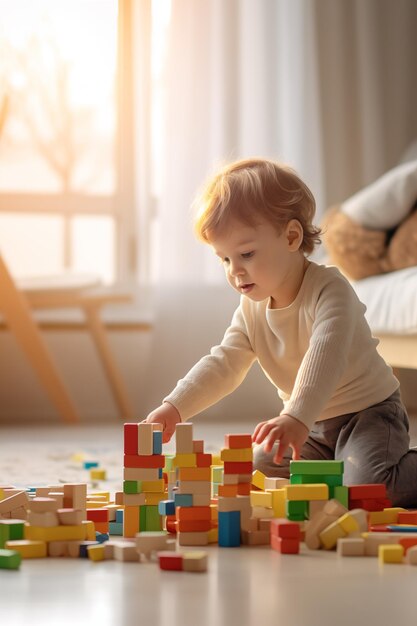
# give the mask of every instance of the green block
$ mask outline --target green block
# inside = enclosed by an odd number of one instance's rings
[[[349,490],[347,486],[335,486],[334,489],[333,495],[331,497],[337,500],[344,506],[349,509]]]
[[[24,540],[24,521],[18,520],[10,520],[10,523],[8,520],[4,520],[9,527],[10,540]]]
[[[223,474],[224,470],[223,466],[212,466],[211,471],[211,481],[214,483],[219,483],[219,484],[223,483]]]
[[[0,549],[0,569],[18,569],[20,565],[21,561],[21,556],[19,552],[12,550]]]
[[[142,492],[140,490],[141,486],[141,482],[139,481],[135,481],[129,480],[123,482],[123,489],[124,493],[129,494],[137,494]]]
[[[315,475],[343,475],[344,466],[343,461],[332,461],[312,460],[307,461],[290,461],[290,474]]]
[[[290,501],[286,500],[286,516],[289,520],[294,521],[303,521],[308,518],[309,510],[309,505],[308,501]]]
[[[146,512],[147,506],[143,505],[139,507],[139,532],[147,530],[146,527]]]
[[[171,454],[166,454],[165,457],[165,461],[164,470],[165,472],[170,471],[173,469],[173,459],[175,455]]]
[[[330,488],[335,486],[339,486],[343,484],[343,475],[326,475],[304,474],[292,474],[290,477],[290,484],[306,484],[323,483],[327,484]]]
[[[158,506],[152,505],[145,505],[146,513],[146,531],[161,531],[162,529],[161,517],[158,510]]]

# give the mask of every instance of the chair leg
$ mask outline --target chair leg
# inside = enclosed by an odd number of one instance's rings
[[[127,391],[119,371],[115,362],[109,345],[108,338],[96,305],[90,303],[90,305],[85,304],[83,308],[86,316],[86,320],[100,356],[116,403],[120,411],[120,417],[126,420],[134,420],[134,413],[128,398]]]
[[[5,307],[4,312],[8,328],[13,334],[24,352],[50,399],[63,419],[71,424],[79,421],[79,416],[57,371],[37,325],[34,321],[27,303],[23,296],[12,288],[8,290],[6,285],[4,296]]]

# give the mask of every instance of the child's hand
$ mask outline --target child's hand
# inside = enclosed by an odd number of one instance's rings
[[[161,406],[151,412],[144,421],[148,423],[158,423],[163,425],[163,443],[167,443],[171,438],[175,431],[177,423],[181,422],[181,416],[175,407],[171,404],[165,401]]]
[[[293,460],[299,460],[301,448],[307,439],[309,432],[308,427],[292,416],[284,414],[266,421],[260,422],[255,429],[252,438],[253,441],[259,444],[266,440],[264,448],[266,453],[271,452],[273,446],[276,440],[279,442],[273,461],[278,464],[282,463],[284,453],[289,446],[293,451]]]

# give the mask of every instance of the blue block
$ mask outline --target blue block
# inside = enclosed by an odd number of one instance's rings
[[[109,534],[107,533],[102,533],[98,531],[96,531],[95,535],[96,537],[96,541],[99,543],[103,543],[109,540]]]
[[[162,454],[162,431],[154,431],[153,434],[153,454],[158,454],[158,455]]]
[[[163,470],[162,468],[158,468],[158,475],[159,479],[163,478]]]
[[[240,511],[232,511],[228,512],[218,512],[218,545],[221,547],[236,547],[240,546]]]
[[[79,548],[79,557],[82,558],[88,558],[87,546],[94,545],[94,544],[98,545],[98,542],[94,541],[84,541],[80,543]]]
[[[188,507],[192,507],[193,505],[193,498],[192,494],[181,494],[175,493],[174,496],[174,501],[175,507],[179,506]]]
[[[158,511],[160,515],[175,515],[175,504],[174,500],[164,500],[159,502],[158,507]]]
[[[123,524],[123,518],[124,510],[122,509],[117,509],[116,512],[116,523],[120,523]]]
[[[109,522],[109,534],[112,536],[123,536],[123,523],[113,522]]]
[[[93,461],[87,461],[83,462],[83,468],[86,469],[94,468],[99,467],[99,462]]]

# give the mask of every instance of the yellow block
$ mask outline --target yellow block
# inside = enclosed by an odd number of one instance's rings
[[[399,507],[394,507],[390,508],[387,508],[382,511],[368,512],[368,521],[370,525],[377,524],[396,524],[398,519],[398,514],[406,509]]]
[[[336,547],[338,538],[345,538],[347,533],[343,529],[339,524],[338,521],[332,523],[319,534],[320,541],[324,548],[330,550]]]
[[[272,495],[272,506],[274,517],[285,518],[286,516],[286,496],[284,488],[274,489],[270,490],[270,492]]]
[[[329,496],[329,489],[327,484],[307,484],[305,485],[288,485],[283,488],[286,493],[286,499],[290,501],[317,500],[326,500]]]
[[[165,488],[164,478],[163,480],[162,478],[157,480],[151,481],[142,481],[141,484],[141,490],[142,492],[146,492],[159,493],[164,492]]]
[[[160,501],[166,499],[165,495],[167,494],[160,492],[162,493],[146,493],[145,496],[145,505],[158,505]]]
[[[207,533],[208,539],[208,543],[218,543],[218,527],[210,529]]]
[[[101,561],[105,560],[105,547],[102,543],[101,545],[92,545],[87,547],[88,558],[93,561]]]
[[[220,455],[222,462],[248,462],[253,460],[253,453],[252,448],[236,449],[231,449],[223,448]]]
[[[90,472],[90,476],[91,480],[106,480],[106,470],[98,469],[91,469]]]
[[[217,504],[210,504],[211,520],[213,521],[217,521],[218,519],[218,508]]]
[[[102,502],[106,502],[106,503],[110,501],[110,493],[108,492],[95,492],[93,493],[89,493],[87,496],[88,499],[93,501]]]
[[[86,503],[86,508],[101,508],[105,507],[106,503],[105,501],[87,500]]]
[[[46,527],[32,526],[28,524],[25,524],[24,533],[26,539],[33,541],[59,541],[78,540],[83,541],[86,537],[86,529],[83,524],[74,526],[73,525],[63,526],[65,525],[50,527]]]
[[[5,496],[4,492],[0,487],[0,500],[3,500]]]
[[[273,497],[271,492],[259,491],[250,491],[250,502],[251,506],[259,506],[268,508],[272,508]]]
[[[11,540],[5,542],[5,548],[19,552],[23,558],[43,558],[47,556],[47,545],[45,541],[39,540]]]
[[[212,466],[216,466],[223,465],[223,462],[221,458],[220,454],[212,454]]]
[[[196,453],[185,453],[183,454],[176,454],[173,458],[173,467],[196,467],[197,463],[196,458]]]
[[[402,563],[404,555],[404,548],[401,544],[397,544],[391,545],[383,544],[378,546],[378,558],[380,563]]]
[[[347,513],[340,517],[337,521],[346,534],[350,534],[350,533],[359,531],[359,525],[357,521],[353,516]]]
[[[252,485],[253,485],[258,488],[264,490],[265,488],[265,475],[261,472],[259,470],[255,470],[252,474]]]
[[[81,523],[84,529],[84,536],[85,540],[89,541],[93,541],[96,539],[95,530],[95,525],[93,521],[89,520],[85,520]]]

